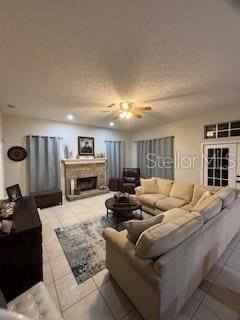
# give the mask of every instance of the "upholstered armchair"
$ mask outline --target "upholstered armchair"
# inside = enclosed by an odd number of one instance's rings
[[[123,171],[123,177],[119,182],[119,190],[122,192],[126,192],[132,194],[136,193],[135,192],[135,187],[139,186],[140,184],[140,168],[124,168]]]

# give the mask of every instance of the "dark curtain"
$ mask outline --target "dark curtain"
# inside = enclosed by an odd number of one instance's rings
[[[30,192],[40,191],[44,191],[52,189],[60,188],[60,137],[27,136],[28,165],[29,179],[29,184]]]
[[[108,159],[108,178],[119,178],[122,176],[123,168],[125,164],[125,142],[121,141],[105,141],[106,145],[106,155]]]
[[[170,179],[174,179],[174,137],[163,137],[165,138],[151,139],[153,140],[136,141],[137,147],[137,166],[140,168],[141,176],[147,178],[153,177],[158,177]]]

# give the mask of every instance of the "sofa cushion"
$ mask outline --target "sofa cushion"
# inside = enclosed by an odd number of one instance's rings
[[[166,196],[169,196],[173,183],[173,180],[158,178],[156,178],[157,188],[157,192]]]
[[[198,206],[202,203],[208,198],[212,196],[211,195],[210,191],[205,191],[202,195],[201,197],[196,204],[196,206]]]
[[[186,202],[190,202],[192,198],[193,193],[193,189],[194,185],[191,183],[178,181],[174,181],[173,186],[170,193],[170,197],[182,199],[188,201]]]
[[[223,202],[223,208],[224,208],[230,205],[236,198],[236,190],[233,188],[229,187],[225,187],[215,193],[215,196],[219,197]]]
[[[207,198],[202,202],[198,205],[194,206],[193,211],[199,212],[199,213],[203,215],[204,221],[205,222],[206,222],[211,219],[218,214],[219,214],[222,209],[222,200],[214,195],[212,196]]]
[[[187,201],[185,200],[175,198],[171,197],[167,197],[167,198],[159,200],[156,203],[156,207],[161,210],[166,211],[171,209],[180,207],[187,203]]]
[[[185,240],[192,234],[198,230],[203,225],[204,221],[202,215],[196,212],[191,213],[187,213],[181,217],[180,217],[168,222],[155,225],[144,231],[139,238],[136,245],[136,254],[142,258],[149,259],[156,258],[178,245]]]
[[[151,206],[151,207],[155,207],[157,201],[163,199],[167,197],[164,195],[159,194],[155,193],[153,194],[143,194],[139,196],[138,195],[138,199],[139,199],[141,203]]]
[[[188,212],[186,211],[181,209],[175,208],[153,217],[149,218],[150,219],[138,220],[131,220],[127,222],[126,223],[126,228],[128,232],[128,238],[131,242],[136,243],[138,239],[142,232],[154,225],[156,224],[163,223],[170,221],[182,216]]]
[[[143,187],[144,191],[144,193],[153,194],[153,193],[157,193],[157,189],[156,180],[155,178],[152,178],[148,179],[140,179],[141,185]]]
[[[195,205],[196,205],[199,200],[205,191],[207,191],[207,188],[205,186],[199,185],[194,185],[193,191],[193,195],[191,201],[192,204]]]
[[[180,207],[180,208],[189,212],[193,211],[193,209],[194,205],[192,203],[188,203],[184,205]]]

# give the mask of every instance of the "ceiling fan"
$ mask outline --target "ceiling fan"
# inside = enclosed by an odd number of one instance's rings
[[[136,119],[140,119],[144,116],[141,113],[145,111],[150,111],[153,109],[150,107],[139,107],[135,106],[132,102],[120,102],[119,104],[115,104],[114,102],[113,104],[106,106],[107,110],[103,110],[102,112],[107,113],[112,113],[113,115],[113,120],[122,119],[129,119],[133,117],[138,118]]]

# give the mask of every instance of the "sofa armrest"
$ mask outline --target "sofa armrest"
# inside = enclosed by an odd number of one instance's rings
[[[144,190],[142,186],[139,186],[135,188],[136,195],[138,198],[139,195],[144,194]]]
[[[151,259],[142,259],[135,255],[135,245],[128,240],[126,236],[122,235],[122,232],[119,232],[112,228],[105,228],[103,235],[107,243],[107,248],[109,244],[118,254],[122,256],[122,259],[126,259],[129,263],[141,277],[145,279],[151,286],[160,291],[161,283],[161,278],[153,271],[153,267],[154,263]]]

